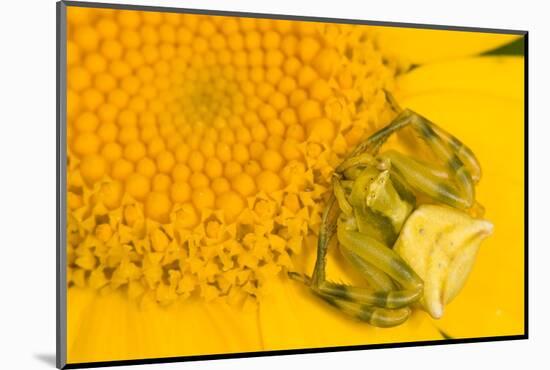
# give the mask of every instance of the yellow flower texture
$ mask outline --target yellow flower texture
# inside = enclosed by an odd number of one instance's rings
[[[523,57],[469,57],[514,40],[514,36],[458,32],[418,30],[324,23],[127,10],[91,9],[69,6],[67,12],[67,203],[68,363],[87,362],[440,339],[446,334],[457,337],[521,334],[523,329],[523,155],[522,125]],[[311,272],[317,235],[333,169],[356,144],[395,117],[383,91],[392,91],[401,104],[430,117],[471,146],[485,169],[478,197],[487,209],[486,217],[495,223],[495,235],[483,247],[469,284],[438,322],[418,309],[407,323],[392,329],[375,328],[349,319],[312,296],[308,290],[285,277],[288,271]],[[337,254],[332,252],[328,275],[343,279],[348,269]]]

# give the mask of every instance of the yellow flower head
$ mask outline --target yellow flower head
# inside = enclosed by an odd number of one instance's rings
[[[87,8],[67,6],[67,281],[68,285],[67,350],[69,363],[300,348],[442,339],[444,335],[463,337],[519,334],[523,327],[523,248],[523,225],[516,222],[523,209],[523,158],[521,116],[523,109],[523,59],[518,57],[470,57],[510,41],[516,36],[467,32],[423,30],[253,18]],[[494,235],[480,248],[470,281],[445,309],[445,316],[436,322],[421,310],[414,310],[407,323],[392,329],[375,328],[352,321],[323,304],[301,285],[287,278],[287,271],[311,272],[322,214],[331,191],[334,168],[359,143],[396,116],[385,96],[390,91],[401,105],[425,115],[471,145],[485,171],[476,196],[486,207],[486,217],[496,225]],[[333,249],[329,250],[327,276],[362,282]],[[394,136],[387,144],[399,148],[408,138]],[[410,252],[428,260],[428,249]],[[442,290],[432,289],[428,307]],[[454,296],[461,286],[444,294]],[[436,275],[434,286],[443,281]]]

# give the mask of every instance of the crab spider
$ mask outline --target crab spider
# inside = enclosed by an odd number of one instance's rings
[[[406,220],[416,209],[416,195],[423,194],[435,202],[463,210],[471,209],[475,204],[474,186],[481,177],[480,166],[473,152],[459,140],[422,116],[410,110],[406,109],[401,111],[393,121],[357,146],[335,170],[333,176],[333,191],[324,212],[318,239],[316,263],[311,277],[291,272],[290,277],[305,284],[317,295],[346,314],[380,327],[396,326],[406,321],[411,312],[409,307],[421,299],[425,283],[410,266],[392,248]],[[444,163],[444,168],[433,166],[393,150],[380,153],[381,147],[392,134],[408,126],[412,127],[440,161]],[[368,280],[368,288],[336,283],[327,280],[325,272],[327,250],[334,236],[336,236],[341,254]],[[396,108],[395,101],[389,96],[390,103]]]

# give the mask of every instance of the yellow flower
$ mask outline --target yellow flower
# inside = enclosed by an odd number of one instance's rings
[[[474,56],[513,40],[515,36],[213,16],[82,8],[69,6],[68,11],[67,68],[68,215],[67,234],[68,285],[67,350],[69,363],[254,351],[442,339],[446,335],[465,338],[523,333],[523,58]],[[393,92],[400,104],[429,117],[468,144],[479,158],[484,171],[477,197],[495,227],[494,235],[483,244],[468,284],[437,322],[418,309],[404,325],[390,329],[375,328],[352,320],[319,301],[307,289],[286,277],[287,270],[311,272],[316,240],[333,169],[356,144],[395,116],[385,97],[385,90]],[[337,253],[330,250],[328,275],[344,279],[351,273]]]

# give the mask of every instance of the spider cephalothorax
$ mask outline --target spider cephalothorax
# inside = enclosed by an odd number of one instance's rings
[[[455,296],[463,285],[470,270],[480,241],[491,232],[492,226],[489,222],[472,218],[468,213],[476,204],[474,186],[481,177],[480,166],[473,152],[456,138],[422,116],[410,110],[402,110],[391,123],[371,136],[357,147],[334,171],[332,193],[325,210],[318,240],[317,261],[311,277],[291,272],[291,277],[304,283],[323,299],[347,314],[376,326],[387,327],[402,324],[410,315],[410,306],[420,301],[435,318],[442,315],[442,306]],[[325,274],[327,248],[336,234],[340,251],[350,264],[360,271],[368,283],[368,287],[359,287],[328,281]],[[390,135],[407,126],[411,127],[429,147],[440,164],[431,164],[393,150],[381,152],[381,148]],[[454,240],[449,240],[441,237],[446,231]],[[430,244],[428,248],[421,247],[423,240]],[[422,205],[418,206],[417,197],[423,197]],[[430,217],[437,217],[437,222],[428,221]],[[467,249],[466,257],[459,253]],[[415,238],[409,235],[419,235],[423,239]],[[473,244],[475,248],[461,248]],[[432,256],[442,255],[437,261]],[[439,235],[435,240],[430,233]],[[441,239],[445,244],[439,246]]]

